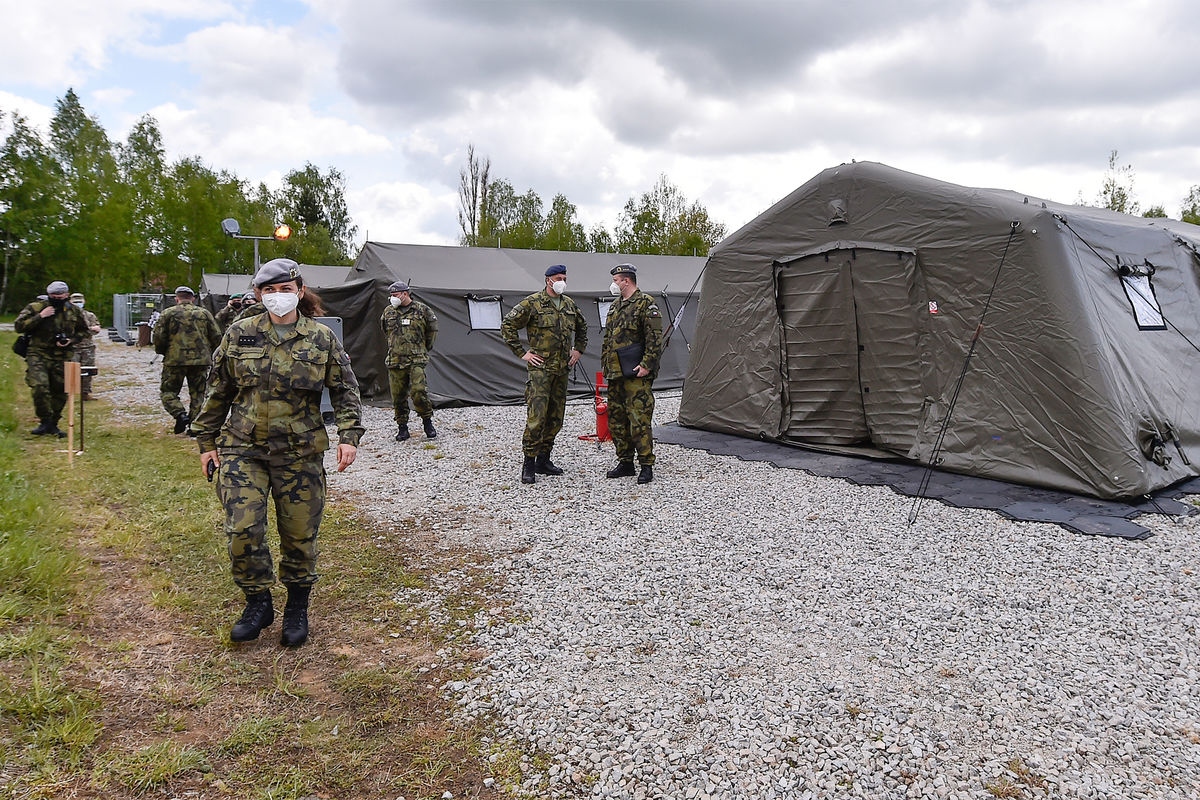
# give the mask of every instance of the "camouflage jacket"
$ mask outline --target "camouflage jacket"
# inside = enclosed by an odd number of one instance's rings
[[[528,348],[545,359],[544,369],[566,369],[571,349],[583,352],[587,344],[587,325],[582,313],[570,297],[564,295],[561,309],[557,308],[546,290],[525,297],[503,319],[500,330],[505,343],[518,358],[524,355],[527,348],[523,347],[518,337],[518,331],[525,328],[528,341]]]
[[[235,319],[239,314],[242,309],[241,304],[234,306],[227,305],[219,310],[214,316],[219,328],[223,333]]]
[[[380,321],[387,345],[387,353],[385,364],[389,369],[415,364],[427,364],[429,359],[428,353],[433,347],[438,331],[438,322],[432,308],[414,299],[409,305],[394,307],[390,305],[382,314]]]
[[[249,317],[264,314],[267,308],[259,301],[256,302],[248,306],[243,307],[234,317],[234,321],[239,321]]]
[[[662,318],[656,301],[649,295],[637,289],[628,299],[617,298],[612,304],[607,315],[601,350],[601,367],[608,381],[623,377],[616,349],[635,344],[643,344],[644,352],[640,365],[648,369],[651,379],[657,375],[663,348],[662,331]]]
[[[96,314],[86,309],[80,309],[84,317],[87,328],[87,337],[79,343],[81,347],[95,347],[94,338],[95,334],[91,330],[92,326],[99,327],[100,323]]]
[[[203,453],[217,448],[251,450],[298,459],[323,453],[330,445],[321,412],[322,390],[328,388],[341,443],[357,446],[364,432],[358,383],[345,350],[329,328],[303,315],[283,340],[265,314],[233,322],[213,356],[203,407],[191,426]]]
[[[154,348],[157,353],[163,356],[163,366],[199,366],[209,364],[213,350],[221,340],[221,332],[212,315],[205,309],[192,303],[182,303],[163,311],[153,329]]]
[[[39,316],[40,312],[51,304],[46,301],[35,301],[24,308],[15,319],[14,328],[18,334],[29,334],[30,338],[28,353],[67,360],[74,355],[74,347],[86,339],[90,341],[91,333],[88,329],[82,310],[67,302],[50,317],[44,318]],[[57,342],[59,334],[63,334],[70,341],[70,346],[60,348]]]

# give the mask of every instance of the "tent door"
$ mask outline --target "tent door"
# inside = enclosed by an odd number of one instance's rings
[[[788,405],[783,436],[801,441],[839,445],[869,444],[906,456],[916,439],[922,400],[915,253],[907,250],[854,247],[813,253],[780,264],[777,281],[777,301],[783,326]]]

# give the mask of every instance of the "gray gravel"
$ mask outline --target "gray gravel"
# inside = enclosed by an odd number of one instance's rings
[[[926,504],[916,527],[905,524],[910,501],[890,491],[660,444],[654,483],[603,479],[613,451],[575,438],[595,428],[591,404],[572,404],[554,458],[568,473],[524,487],[519,481],[522,408],[474,408],[437,411],[438,439],[394,443],[390,409],[367,409],[368,436],[351,471],[330,475],[331,493],[352,493],[380,521],[416,518],[451,546],[467,545],[488,551],[504,588],[472,622],[474,642],[489,653],[480,675],[445,686],[466,716],[486,716],[530,755],[518,794],[541,797],[681,798],[1194,798],[1200,796],[1200,525],[1195,518],[1142,517],[1156,535],[1143,542],[1079,536],[1054,526],[1010,522],[991,512]],[[157,404],[157,372],[135,348],[107,347],[101,350],[101,395],[134,417],[167,427],[168,417],[137,409]],[[676,417],[678,397],[659,398],[657,421]],[[397,597],[428,603],[406,590]]]

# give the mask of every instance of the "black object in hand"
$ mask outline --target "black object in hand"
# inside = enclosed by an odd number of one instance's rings
[[[207,463],[206,470],[207,478],[208,482],[212,482],[215,473],[217,468],[216,460],[211,460]]]

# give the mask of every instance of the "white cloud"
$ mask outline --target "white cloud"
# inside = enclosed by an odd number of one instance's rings
[[[457,243],[457,238],[444,224],[446,219],[455,219],[457,200],[453,192],[433,192],[426,185],[398,181],[378,183],[361,190],[352,190],[347,192],[347,205],[358,227],[359,238],[364,240],[368,237],[374,241],[448,245]]]

